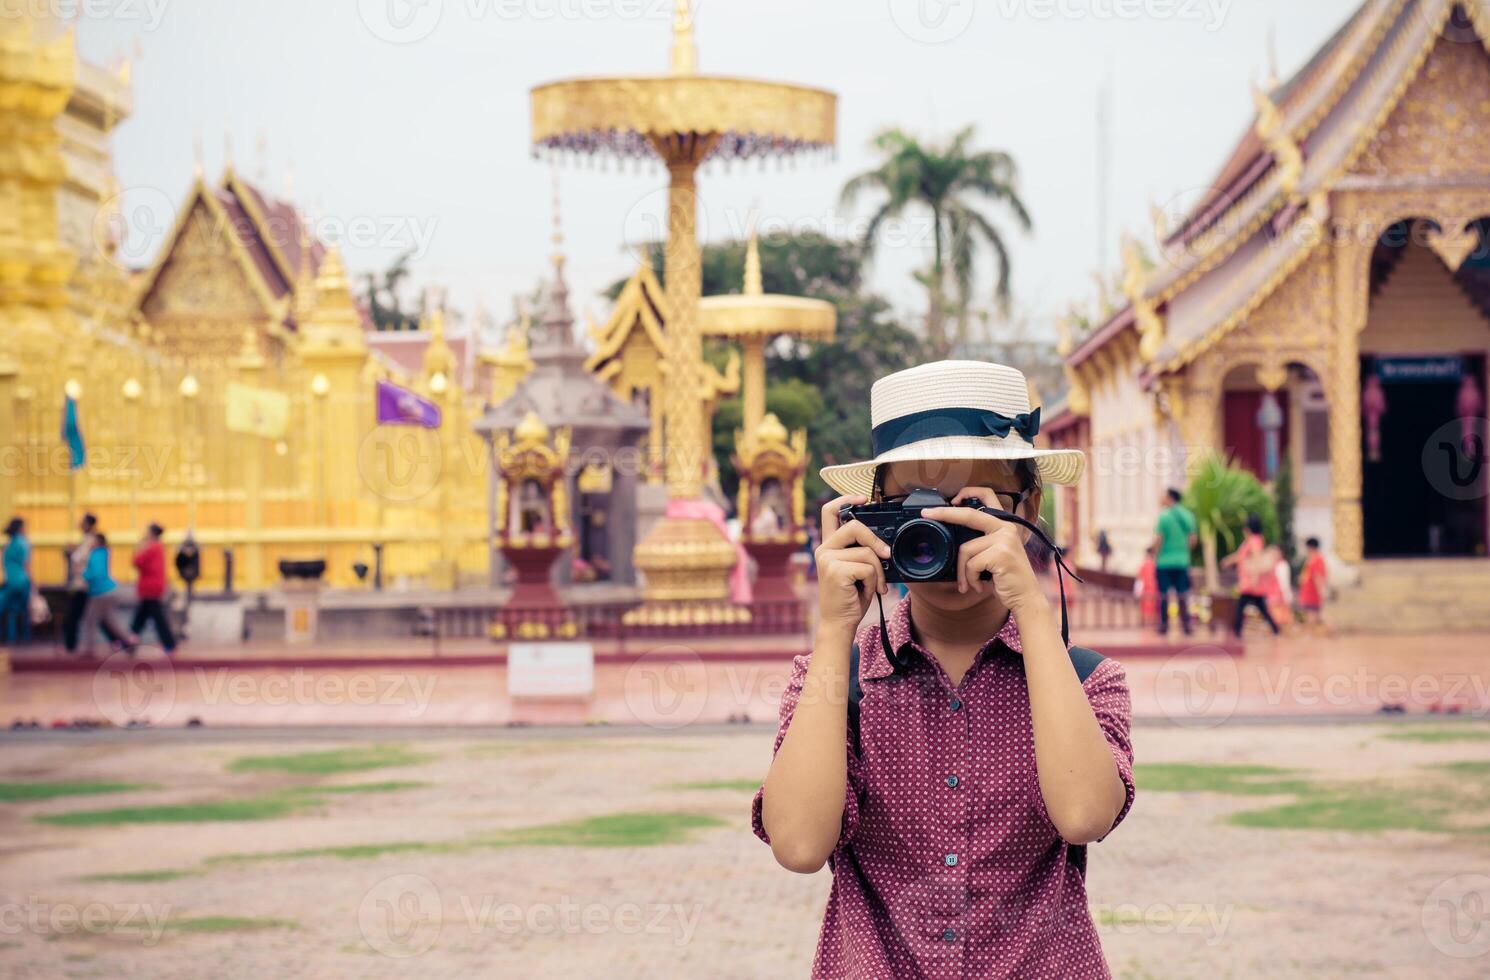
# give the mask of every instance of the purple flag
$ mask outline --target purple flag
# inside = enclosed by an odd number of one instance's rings
[[[430,428],[439,428],[443,418],[438,405],[400,386],[384,381],[378,381],[376,385],[377,407],[377,422],[381,425],[415,425]]]

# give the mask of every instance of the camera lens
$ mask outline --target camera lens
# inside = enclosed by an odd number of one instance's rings
[[[892,546],[892,560],[906,581],[928,581],[940,578],[948,566],[952,552],[951,534],[945,526],[936,522],[918,519],[907,523],[899,531]]]

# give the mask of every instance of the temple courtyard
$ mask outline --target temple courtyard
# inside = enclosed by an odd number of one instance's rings
[[[685,729],[229,730],[10,733],[0,757],[0,964],[13,977],[202,976],[204,964],[232,962],[239,974],[366,977],[484,975],[761,977],[805,975],[830,882],[827,872],[804,878],[781,870],[748,829],[749,797],[769,762],[770,724]],[[1490,728],[1481,717],[1241,722],[1203,728],[1141,721],[1136,734],[1140,796],[1126,823],[1091,856],[1090,904],[1116,975],[1137,978],[1212,976],[1483,977],[1490,952],[1490,808]]]

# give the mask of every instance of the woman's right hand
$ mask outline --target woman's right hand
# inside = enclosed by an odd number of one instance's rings
[[[874,535],[868,527],[856,520],[840,524],[839,511],[846,506],[856,506],[868,502],[864,496],[840,496],[823,507],[821,517],[823,542],[815,551],[818,574],[820,622],[822,626],[852,633],[862,619],[874,594],[885,594],[888,590],[881,561],[889,558],[891,547]]]

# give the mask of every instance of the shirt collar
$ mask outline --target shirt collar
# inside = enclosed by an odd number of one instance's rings
[[[906,595],[887,616],[886,623],[890,649],[902,655],[909,650],[926,657],[926,652],[913,639],[910,616],[911,600]],[[864,679],[879,679],[893,675],[894,668],[885,655],[884,646],[879,642],[878,625],[867,628],[860,641],[861,657],[865,657],[862,675]],[[1019,630],[1014,617],[1010,614],[998,632],[985,643],[979,657],[1000,642],[1018,655],[1023,653]]]

